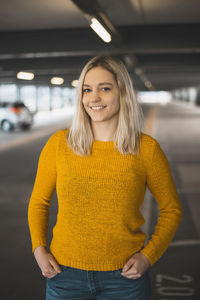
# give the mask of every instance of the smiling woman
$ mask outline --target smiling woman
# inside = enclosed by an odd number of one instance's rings
[[[136,153],[139,151],[139,141],[141,134],[143,123],[143,114],[135,94],[130,77],[124,65],[119,59],[111,57],[103,57],[95,57],[88,62],[82,71],[79,80],[77,95],[77,108],[75,116],[67,138],[69,147],[76,153],[80,155],[90,155],[93,142],[95,140],[109,141],[110,140],[114,141],[115,147],[121,154]],[[104,108],[95,108],[98,106],[104,106]]]
[[[150,294],[148,268],[158,260],[167,248],[174,235],[181,218],[181,206],[171,173],[168,161],[159,144],[154,138],[142,132],[142,116],[141,109],[136,99],[129,74],[121,61],[111,57],[95,57],[87,63],[80,76],[77,97],[77,110],[72,125],[69,130],[62,130],[51,136],[41,153],[34,187],[30,201],[28,214],[34,254],[42,273],[47,279],[47,285],[46,300],[82,299],[149,300]],[[144,199],[145,191],[147,186],[157,201],[160,212],[155,232],[145,246],[146,234],[140,229],[144,222],[140,209]],[[59,209],[49,252],[47,248],[46,238],[47,234],[49,208],[52,195],[55,188],[57,192]]]

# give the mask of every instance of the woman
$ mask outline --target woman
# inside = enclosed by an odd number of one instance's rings
[[[95,57],[87,63],[81,74],[77,94],[77,107],[76,114],[70,129],[57,132],[50,137],[41,154],[35,183],[30,202],[28,215],[34,255],[43,275],[47,278],[46,300],[69,299],[96,299],[101,300],[111,299],[116,300],[120,299],[145,300],[150,299],[148,268],[158,260],[167,248],[175,233],[182,214],[180,202],[166,157],[156,140],[148,135],[142,133],[142,112],[136,99],[128,72],[122,62],[113,57]],[[159,205],[160,212],[155,232],[145,246],[146,235],[139,228],[145,223],[140,211],[147,185]],[[49,253],[46,247],[46,240],[48,224],[48,213],[51,197],[56,187],[59,207]]]

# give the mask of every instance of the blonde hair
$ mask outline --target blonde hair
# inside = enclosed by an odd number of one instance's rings
[[[124,155],[129,154],[138,154],[142,128],[143,124],[143,115],[141,107],[137,100],[129,74],[126,68],[122,62],[114,57],[104,56],[96,56],[89,61],[85,66],[82,71],[79,79],[79,83],[77,89],[76,108],[76,112],[67,136],[67,142],[69,147],[78,155],[90,155],[93,142],[94,142],[94,138],[92,130],[90,117],[85,110],[82,102],[83,88],[84,80],[87,72],[93,68],[100,66],[112,73],[118,85],[120,94],[120,107],[118,123],[114,138],[115,149],[118,149],[119,152]]]

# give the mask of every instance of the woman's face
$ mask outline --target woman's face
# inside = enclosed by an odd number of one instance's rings
[[[86,111],[90,117],[93,122],[111,122],[117,119],[118,120],[120,106],[119,95],[119,89],[116,81],[112,73],[102,67],[98,66],[98,67],[93,68],[87,72],[83,84],[83,94],[82,99],[84,107]]]

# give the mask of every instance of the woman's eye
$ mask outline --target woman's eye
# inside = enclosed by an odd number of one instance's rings
[[[110,87],[103,87],[102,90],[105,91],[110,91]]]
[[[91,91],[90,89],[86,88],[84,90],[83,88],[83,93],[87,93]]]

